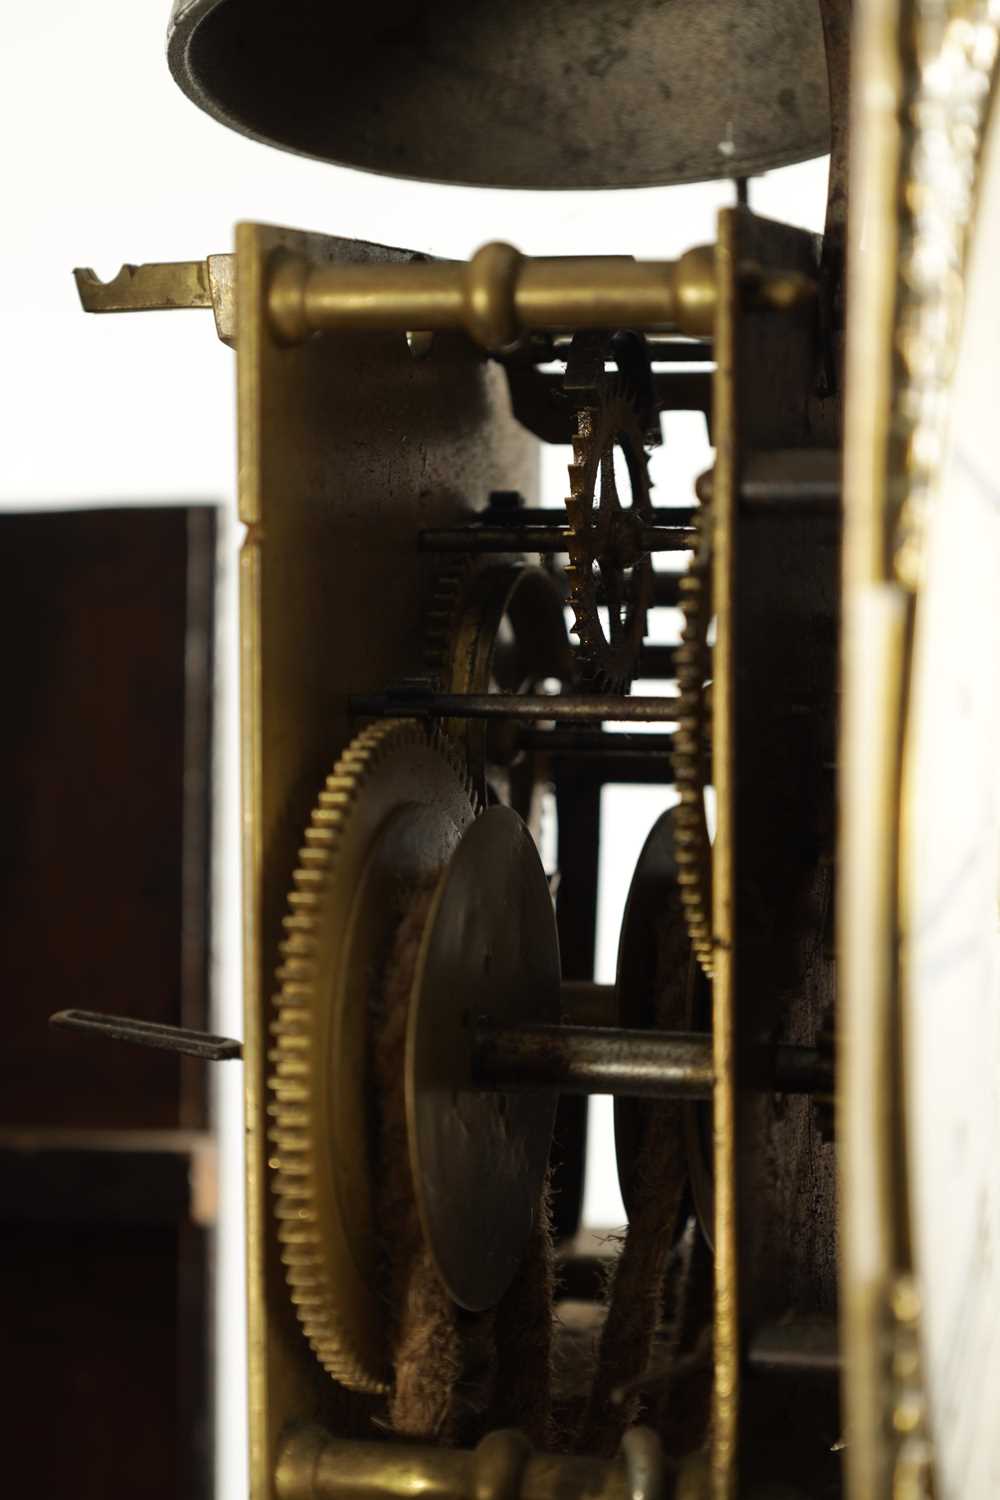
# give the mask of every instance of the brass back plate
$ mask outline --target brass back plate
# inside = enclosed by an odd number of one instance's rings
[[[350,734],[347,694],[375,690],[422,667],[421,631],[432,561],[417,552],[417,529],[458,521],[498,483],[535,499],[536,445],[511,421],[500,375],[462,340],[437,339],[429,358],[414,362],[401,335],[331,336],[288,350],[273,342],[264,312],[268,258],[282,246],[314,258],[363,260],[406,259],[402,251],[244,223],[237,230],[237,279],[240,517],[248,528],[241,561],[241,639],[245,945],[245,1038],[250,1346],[251,1489],[257,1500],[270,1496],[277,1436],[288,1419],[314,1419],[336,1434],[368,1431],[366,1400],[341,1391],[317,1364],[296,1321],[283,1281],[266,1182],[265,1091],[267,1036],[283,904],[312,801]]]

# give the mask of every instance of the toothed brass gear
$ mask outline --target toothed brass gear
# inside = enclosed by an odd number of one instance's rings
[[[385,1391],[389,1375],[383,1323],[385,1312],[375,1276],[378,1254],[372,1190],[369,1030],[381,1002],[382,968],[409,903],[442,870],[477,810],[462,754],[443,736],[407,720],[386,720],[363,730],[344,751],[321,791],[307,827],[288,902],[269,1057],[269,1159],[281,1256],[299,1321],[321,1365],[340,1383],[358,1391]]]
[[[565,625],[562,590],[548,571],[519,561],[481,563],[469,560],[442,573],[434,587],[425,630],[425,669],[436,689],[447,693],[534,692],[546,680],[568,681],[573,672],[573,656]],[[488,724],[472,720],[447,720],[444,725],[448,734],[465,748],[474,785],[481,800],[485,800],[488,767],[505,775],[517,753],[517,724]],[[511,786],[511,803],[530,824],[529,807]],[[521,789],[530,804],[531,775]]]
[[[570,533],[567,574],[585,686],[613,692],[627,691],[636,670],[652,598],[653,573],[649,554],[642,550],[641,528],[654,520],[642,427],[634,404],[619,379],[601,382],[595,403],[579,409],[573,444],[573,461],[569,466],[570,494],[566,502]],[[615,449],[622,453],[629,477],[632,505],[623,508],[617,487],[614,462]],[[608,608],[607,630],[600,619],[599,603]]]
[[[695,545],[687,571],[680,580],[680,607],[683,618],[681,641],[675,653],[679,699],[672,755],[676,791],[680,799],[675,820],[675,844],[681,897],[689,935],[701,967],[709,978],[713,971],[713,940],[711,851],[705,808],[705,770],[710,730],[710,704],[708,682],[712,668],[708,634],[712,615],[710,522],[707,511],[702,507],[695,513]]]
[[[482,570],[482,564],[474,557],[465,556],[440,571],[434,580],[429,605],[425,614],[423,651],[425,672],[435,690],[445,691],[452,680],[451,662],[454,636],[461,615],[463,598],[474,576]]]

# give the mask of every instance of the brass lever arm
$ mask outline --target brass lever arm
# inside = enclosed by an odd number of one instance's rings
[[[235,341],[235,256],[221,253],[203,260],[168,263],[150,263],[139,266],[125,264],[111,281],[102,282],[91,268],[77,268],[73,272],[83,310],[94,313],[106,313],[211,308],[214,314],[219,339],[232,347]]]

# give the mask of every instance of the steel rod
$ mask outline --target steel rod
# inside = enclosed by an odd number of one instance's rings
[[[567,525],[546,525],[522,522],[518,524],[505,520],[486,523],[475,521],[463,526],[426,529],[419,534],[418,544],[421,550],[440,553],[461,552],[481,553],[526,551],[547,555],[566,553],[573,533]],[[638,538],[639,551],[647,553],[692,550],[695,532],[688,526],[651,524],[639,527]]]
[[[467,525],[428,529],[419,533],[418,543],[420,550],[427,552],[446,553],[534,552],[545,555],[564,553],[568,550],[570,532],[568,526],[552,525],[473,522]]]
[[[124,1016],[74,1009],[68,1009],[51,1015],[49,1023],[57,1027],[94,1033],[109,1039],[124,1041],[209,1061],[233,1060],[242,1057],[242,1045],[238,1040],[214,1035],[191,1029]]]
[[[676,697],[634,697],[609,694],[578,695],[566,694],[447,694],[428,691],[392,688],[381,694],[354,696],[350,702],[351,712],[360,717],[425,717],[518,720],[551,720],[557,722],[591,724],[609,720],[627,722],[676,722]]]
[[[477,1027],[474,1052],[473,1077],[478,1086],[503,1091],[551,1088],[563,1093],[596,1094],[667,1099],[708,1099],[712,1096],[713,1080],[711,1037],[703,1035],[594,1027],[536,1025],[503,1026],[484,1022]]]
[[[547,753],[563,758],[607,758],[615,763],[625,759],[647,759],[659,756],[672,755],[674,747],[674,733],[641,733],[588,731],[577,729],[527,729],[522,731],[517,740],[518,749],[528,752]],[[673,772],[668,765],[664,779],[670,780]]]
[[[474,1047],[473,1080],[480,1087],[504,1092],[548,1088],[571,1094],[609,1094],[621,1097],[672,1099],[707,1099],[713,1095],[712,1037],[707,1034],[639,1030],[598,1026],[531,1024],[496,1024],[483,1020],[477,1025]],[[814,1048],[782,1045],[773,1050],[758,1087],[783,1093],[809,1094],[831,1090],[833,1083],[832,1063],[823,1060]]]
[[[839,514],[842,502],[841,458],[838,451],[830,449],[764,450],[749,456],[741,478],[739,496],[740,506],[749,513],[787,511],[792,514],[814,513]],[[709,470],[698,478],[695,489],[703,504],[711,503],[714,481],[713,471]]]
[[[469,517],[469,523],[512,528],[525,527],[568,526],[567,512],[564,506],[531,507],[524,505],[518,492],[492,492],[489,505]],[[680,528],[692,527],[698,508],[687,505],[653,507],[650,519],[653,525]],[[508,493],[516,503],[509,503],[506,499]]]

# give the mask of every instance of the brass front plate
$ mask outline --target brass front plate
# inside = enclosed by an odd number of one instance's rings
[[[756,513],[741,501],[741,481],[749,464],[788,463],[789,450],[830,449],[836,438],[836,403],[817,401],[817,321],[807,308],[776,316],[754,308],[741,288],[741,268],[749,263],[808,274],[815,263],[815,242],[810,235],[733,208],[719,219],[714,429],[717,448],[712,494],[716,639],[713,655],[713,774],[718,815],[713,853],[714,969],[715,1386],[712,1465],[712,1500],[731,1500],[761,1476],[762,1453],[774,1460],[773,1474],[802,1463],[785,1428],[786,1442],[743,1375],[748,1332],[766,1320],[832,1311],[834,1266],[831,1254],[812,1275],[824,1236],[833,1236],[833,1164],[814,1147],[805,1099],[778,1111],[755,1071],[755,1057],[766,1040],[799,1040],[814,1029],[819,1002],[811,954],[802,953],[795,924],[807,909],[815,931],[816,885],[830,884],[819,853],[823,830],[816,829],[817,854],[800,849],[799,830],[810,827],[824,798],[832,807],[832,730],[839,537],[836,525],[808,513]],[[797,473],[814,461],[793,454]],[[832,975],[824,973],[825,990],[832,1002]]]
[[[437,338],[427,358],[414,361],[401,334],[330,335],[287,350],[273,341],[266,314],[267,267],[275,251],[286,248],[322,261],[407,259],[404,251],[246,223],[236,229],[240,516],[247,529],[241,560],[241,655],[244,871],[245,1066],[247,1149],[251,1492],[255,1500],[270,1496],[279,1435],[289,1420],[317,1422],[334,1435],[370,1435],[369,1403],[340,1389],[318,1365],[294,1317],[279,1257],[267,1186],[266,1055],[281,918],[297,853],[315,794],[354,729],[346,707],[351,692],[372,692],[422,669],[422,623],[435,561],[417,550],[420,528],[456,522],[486,500],[490,488],[519,489],[530,505],[536,499],[537,445],[510,418],[503,376],[462,338]]]

